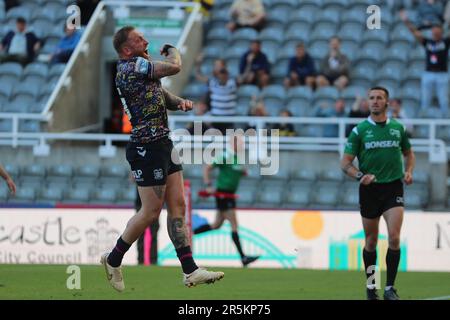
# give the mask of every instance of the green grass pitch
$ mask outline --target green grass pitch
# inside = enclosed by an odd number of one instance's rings
[[[66,286],[67,278],[71,275],[66,273],[67,266],[59,265],[0,265],[0,299],[42,299],[46,300],[59,299],[69,300],[136,299],[169,300],[240,300],[245,299],[276,300],[280,299],[289,300],[316,299],[320,300],[341,299],[365,299],[364,273],[355,271],[321,271],[290,269],[224,268],[209,268],[213,270],[221,270],[225,272],[225,278],[214,284],[188,288],[184,287],[181,280],[181,269],[177,267],[145,266],[124,267],[126,290],[121,293],[115,292],[107,281],[102,266],[81,266],[81,290],[69,290]],[[450,278],[448,273],[428,272],[399,272],[396,285],[401,299],[420,299],[450,296]],[[385,280],[385,273],[382,272],[382,284]]]

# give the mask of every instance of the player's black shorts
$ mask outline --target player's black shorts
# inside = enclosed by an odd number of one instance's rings
[[[133,175],[138,186],[145,186],[166,185],[167,177],[171,174],[182,170],[181,164],[177,164],[172,161],[173,142],[169,138],[165,138],[158,141],[144,144],[129,142],[126,149],[126,158],[130,165]]]
[[[224,198],[216,197],[216,205],[218,210],[220,211],[224,211],[236,208],[236,200],[233,198]],[[217,192],[220,192],[234,194],[234,192],[232,192],[225,190],[217,189]]]
[[[373,219],[381,216],[386,211],[394,207],[404,206],[404,196],[403,183],[401,179],[388,183],[373,183],[366,186],[361,184],[359,188],[359,193],[360,213],[364,218]]]

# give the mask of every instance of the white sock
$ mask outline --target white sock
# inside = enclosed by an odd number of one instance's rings
[[[372,289],[376,289],[376,285],[374,284],[370,284],[372,285],[367,285],[367,289],[374,290]]]
[[[385,289],[385,291],[387,291],[391,289],[393,287],[391,286],[386,286]]]

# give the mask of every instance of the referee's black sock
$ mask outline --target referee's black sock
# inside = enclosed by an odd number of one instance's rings
[[[373,252],[366,251],[364,247],[363,252],[363,259],[365,267],[365,271],[367,279],[374,274],[375,270],[376,269],[372,269],[368,270],[371,266],[375,266],[376,264],[377,257],[377,253],[375,249]],[[369,283],[366,284],[369,285]],[[367,272],[370,271],[369,273]]]
[[[244,256],[244,255],[240,242],[238,232],[232,232],[232,236],[233,242],[234,242],[237,249],[241,257],[241,260]]]
[[[195,229],[194,230],[194,234],[197,234],[205,232],[212,230],[211,226],[208,224],[204,224],[206,225],[203,225]]]
[[[107,263],[113,267],[117,267],[121,265],[124,254],[126,253],[131,246],[132,245],[128,244],[124,241],[123,240],[121,236],[117,241],[116,245],[109,255],[108,254]]]
[[[386,287],[389,287],[394,286],[395,281],[398,269],[398,267],[400,259],[400,249],[398,250],[393,250],[389,248],[388,248],[386,257],[387,275]]]
[[[176,249],[177,256],[182,266],[183,273],[188,274],[189,274],[198,269],[198,267],[194,261],[192,256],[192,252],[190,246],[187,246],[182,248]]]

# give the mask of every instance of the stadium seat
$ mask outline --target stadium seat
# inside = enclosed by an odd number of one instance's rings
[[[234,45],[230,46],[225,50],[224,57],[226,60],[231,59],[240,59],[244,53],[246,53],[248,50],[248,44],[243,43],[245,44]]]
[[[32,104],[35,103],[34,99],[28,96],[19,96],[11,100],[10,101],[10,102],[4,106],[3,107],[3,112],[14,113],[25,113],[29,112],[29,109]]]
[[[272,83],[283,83],[284,78],[287,76],[288,66],[288,61],[289,60],[285,59],[283,60],[279,60],[275,63],[271,69],[271,73]]]
[[[327,25],[327,24],[322,24],[323,22],[327,22],[330,27],[331,26],[335,26],[335,31],[339,25],[340,21],[340,12],[324,10],[320,10],[318,14],[318,15],[315,16],[314,26],[313,26],[316,30],[316,28],[320,28],[320,25],[324,26]]]
[[[6,202],[9,196],[9,191],[6,187],[0,186],[0,203],[5,202]]]
[[[2,80],[2,84],[0,86],[0,96],[4,97],[7,101],[11,96],[14,88],[13,83],[9,82],[3,82]]]
[[[390,47],[386,49],[384,54],[383,57],[383,61],[399,61],[403,63],[407,63],[408,61],[408,53],[409,53],[411,49],[409,45],[404,43],[391,43]]]
[[[295,52],[295,46],[300,42],[307,44],[310,39],[311,32],[311,28],[304,26],[302,26],[299,22],[295,22],[291,25],[290,25],[285,33],[284,38],[284,47],[288,43],[292,44],[289,46],[293,49],[291,49],[286,52],[285,50],[284,53],[289,53],[289,56],[293,56]]]
[[[300,188],[291,189],[287,190],[287,194],[286,198],[283,202],[283,208],[296,209],[302,209],[307,208],[310,201],[310,196],[311,192],[308,188],[304,188],[298,187]]]
[[[358,8],[352,8],[349,10],[347,10],[343,12],[341,19],[341,21],[346,22],[355,22],[360,24],[361,25],[366,25],[366,18],[367,20],[366,10],[362,11],[357,9]]]
[[[311,201],[310,208],[315,209],[334,209],[336,206],[338,202],[338,196],[339,190],[335,188],[321,187],[315,189],[312,195],[312,199]]]
[[[390,87],[397,86],[403,79],[403,68],[396,67],[387,65],[383,65],[383,67],[376,72],[375,82],[381,83],[386,87]],[[391,96],[395,96],[393,92]]]
[[[135,187],[133,188],[128,188],[118,193],[117,204],[120,205],[134,205],[135,199],[136,201],[137,192]]]
[[[9,198],[8,202],[13,203],[27,203],[34,202],[36,195],[36,193],[34,189],[29,187],[20,187],[22,188],[18,188],[14,197]]]
[[[325,57],[328,52],[329,48],[329,45],[328,40],[317,40],[315,41],[310,43],[310,45],[308,51],[309,53],[315,60],[318,64]]]
[[[416,47],[408,52],[409,54],[409,58],[410,64],[420,63],[424,65],[425,64],[426,56],[425,51],[423,47]],[[424,67],[423,70],[425,70]]]
[[[108,189],[110,188],[105,189],[101,188],[102,189],[98,189],[93,192],[93,197],[90,202],[94,204],[98,204],[113,205],[116,199],[116,191],[113,189]]]
[[[344,99],[346,103],[346,105],[350,105],[351,104],[355,101],[357,96],[364,97],[366,96],[367,92],[367,88],[358,86],[353,86],[353,85],[345,88],[341,91],[340,98]]]
[[[283,198],[283,190],[280,186],[279,188],[274,187],[270,187],[272,188],[261,188],[257,196],[257,200],[255,203],[255,207],[258,208],[279,208]]]
[[[289,100],[292,99],[301,99],[305,101],[306,102],[304,103],[309,105],[312,101],[313,96],[313,92],[310,87],[304,86],[298,86],[290,88],[287,92],[287,97]]]
[[[288,9],[282,8],[277,8],[275,9],[270,11],[266,13],[266,17],[268,24],[271,24],[273,22],[283,24],[287,23],[286,22],[286,17],[288,17],[290,11]]]
[[[88,203],[90,199],[90,190],[85,188],[76,188],[68,190],[66,195],[64,198],[63,202],[68,203]]]
[[[246,97],[250,98],[254,96],[258,96],[260,93],[260,92],[259,88],[255,85],[243,85],[238,88],[238,96],[241,97]]]
[[[231,40],[230,38],[231,44],[233,44],[234,45],[236,41],[240,40],[247,44],[247,48],[248,47],[248,43],[254,40],[258,39],[258,33],[255,29],[251,28],[243,28],[236,30],[231,36]]]
[[[370,43],[382,45],[384,48],[388,42],[389,38],[389,34],[387,30],[385,29],[376,29],[374,30],[366,30],[363,34],[363,36],[361,40],[363,45],[368,44],[372,44]]]
[[[26,21],[30,21],[31,15],[31,8],[26,7],[22,6],[17,6],[19,7],[14,7],[10,9],[6,12],[6,20],[8,20],[8,23],[13,22],[15,23],[16,19],[20,17],[24,18]]]
[[[36,36],[41,39],[45,39],[48,35],[50,30],[54,29],[54,24],[46,17],[39,16],[38,18],[34,19],[31,25],[30,29],[32,29]]]
[[[4,63],[0,64],[0,75],[3,76],[7,75],[18,80],[21,78],[23,70],[22,66],[18,63],[12,62],[6,62],[8,63]]]
[[[275,84],[265,87],[260,93],[260,97],[267,98],[276,98],[282,100],[284,100],[286,93],[284,87],[281,85]]]
[[[298,2],[298,10],[308,10],[312,8],[317,9],[319,9],[326,0],[303,0]]]
[[[370,87],[374,78],[375,72],[375,68],[372,66],[367,66],[363,64],[359,64],[353,67],[351,71],[351,75],[350,78],[352,82],[352,85],[357,85],[363,87]]]
[[[33,100],[37,99],[38,95],[40,94],[40,90],[42,82],[41,81],[40,83],[38,79],[30,79],[26,82],[22,82],[22,85],[18,86],[15,87],[12,93],[12,98],[14,98],[20,96],[28,96],[32,98]]]
[[[305,103],[305,100],[296,98],[292,98],[294,99],[290,99],[288,103],[286,108],[291,112],[293,116],[298,117],[307,117],[309,113],[308,110],[310,107],[309,103]]]
[[[62,200],[63,198],[63,191],[62,189],[54,188],[45,188],[47,189],[43,189],[37,199],[37,202],[49,202],[47,201],[53,202],[57,202]]]
[[[197,83],[192,83],[187,85],[184,89],[183,92],[183,96],[190,98],[197,99],[199,99],[204,96],[207,92],[207,87],[204,83],[196,82]]]
[[[363,32],[363,28],[360,23],[352,22],[343,22],[338,33],[339,38],[340,37],[341,41],[349,40],[354,42],[358,44],[361,40]]]
[[[415,42],[414,36],[411,33],[403,23],[399,23],[391,30],[390,35],[390,42],[393,43],[400,43],[411,44]]]
[[[328,105],[333,105],[335,101],[339,98],[339,92],[337,88],[332,86],[328,86],[326,87],[321,87],[317,89],[314,93],[313,98],[313,105],[319,105],[323,104]]]
[[[317,177],[317,173],[314,171],[307,169],[297,169],[299,170],[294,170],[293,174],[293,178],[294,178],[301,181],[306,181],[315,182]]]
[[[344,177],[342,171],[339,170],[339,168],[334,168],[336,169],[327,169],[322,171],[320,175],[320,179],[323,181],[333,181],[340,182],[342,181]]]
[[[19,131],[22,132],[34,133],[42,131],[41,130],[40,124],[39,120],[23,120],[19,122]]]
[[[312,28],[312,33],[310,33],[310,40],[311,42],[315,42],[316,40],[320,40],[329,41],[330,38],[336,35],[336,26],[335,26],[331,23],[325,22],[321,22],[317,24]]]
[[[297,21],[302,22],[306,22],[310,24],[314,23],[314,18],[318,11],[318,7],[310,7],[306,8],[300,8],[296,10],[290,11],[288,15],[288,25]]]
[[[8,119],[0,119],[0,132],[11,132],[12,130],[12,120]],[[2,111],[3,113],[3,110]]]

